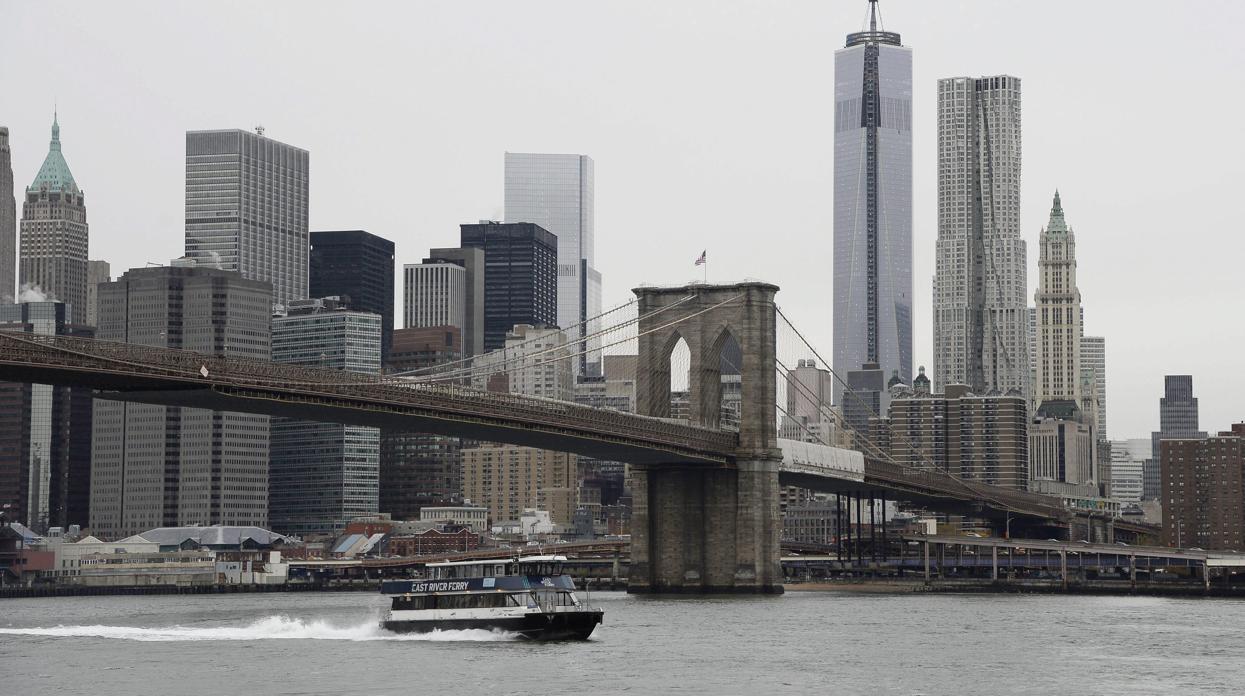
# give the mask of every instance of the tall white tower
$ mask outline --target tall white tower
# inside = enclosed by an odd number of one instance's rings
[[[1001,75],[977,78],[963,77],[940,79],[938,86],[938,232],[934,283],[934,390],[941,393],[947,384],[968,384],[977,394],[1014,392],[1029,396],[1029,380],[1026,247],[1020,236],[1021,134],[1021,84],[1019,78]]]
[[[1065,220],[1059,193],[1056,191],[1048,223],[1040,234],[1039,284],[1034,296],[1037,316],[1037,354],[1033,403],[1037,406],[1052,400],[1069,400],[1080,406],[1082,398],[1081,346],[1083,337],[1081,299],[1076,283],[1075,237]]]

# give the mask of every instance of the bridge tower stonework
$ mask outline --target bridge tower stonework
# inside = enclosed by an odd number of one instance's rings
[[[719,466],[677,460],[633,467],[632,561],[629,574],[629,592],[702,592],[781,593],[779,483],[781,456],[777,441],[776,394],[776,315],[774,297],[779,287],[759,281],[725,285],[698,284],[673,288],[637,288],[639,320],[638,359],[636,379],[637,412],[642,415],[671,418],[671,355],[681,338],[690,351],[688,382],[689,421],[693,424],[716,429],[721,421],[723,349],[732,337],[740,349],[741,364],[737,365],[741,383],[738,447],[730,461]]]

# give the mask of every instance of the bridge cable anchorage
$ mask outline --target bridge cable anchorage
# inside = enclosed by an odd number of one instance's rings
[[[935,473],[957,484],[967,492],[985,500],[991,501],[1007,511],[1029,514],[1033,513],[1018,509],[1010,502],[1003,500],[1000,496],[1016,494],[1020,491],[998,491],[982,490],[983,484],[994,489],[998,486],[971,482],[949,471],[940,469],[929,459],[928,455],[901,434],[899,439],[904,441],[913,454],[929,465],[929,470],[914,469],[895,460],[891,455],[887,454],[883,457],[890,464],[904,470],[925,473]],[[775,309],[776,313],[795,334],[809,351],[823,364],[833,377],[845,387],[844,392],[854,398],[874,416],[881,418],[871,405],[854,393],[846,382],[819,353],[776,304]],[[1047,496],[1036,495],[1034,500],[1017,500],[1015,504],[1022,504],[1057,507],[1050,503],[1040,500]],[[1067,513],[1062,507],[1058,507],[1059,511]],[[845,425],[847,421],[840,419]]]
[[[471,364],[478,355],[428,367],[389,373],[388,376],[417,376],[421,373],[431,370],[444,370],[458,365]],[[638,299],[631,300],[571,326],[563,331],[569,331],[598,320],[609,315],[623,310],[636,304]],[[598,334],[638,321],[638,318],[605,328]],[[513,346],[519,348],[541,339],[533,338]],[[584,341],[594,336],[584,336],[575,339],[575,342]],[[694,296],[690,296],[684,299],[689,299]]]
[[[504,372],[506,366],[516,362],[522,362],[547,353],[565,350],[565,345],[554,346],[535,352],[528,353],[518,350],[524,346],[543,339],[533,338],[520,343],[500,350],[514,353],[511,357],[503,357],[501,362],[478,366],[474,364],[480,356],[475,356],[452,363],[398,373],[388,373],[386,377],[405,377],[414,372],[433,370],[442,370],[449,365],[471,363],[467,366],[427,375],[419,375],[412,381],[428,381],[467,380],[473,377]],[[643,318],[651,317],[675,306],[694,299],[695,295],[688,295],[672,304],[614,325],[567,343],[582,343],[636,325]],[[602,351],[606,348],[635,338],[631,337],[622,341],[564,356],[560,359],[569,359],[595,352]],[[629,303],[615,309],[620,309],[635,303]]]

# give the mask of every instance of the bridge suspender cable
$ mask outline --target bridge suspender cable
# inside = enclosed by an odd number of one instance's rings
[[[445,370],[461,365],[470,365],[478,356],[473,356],[428,367],[390,373],[385,376],[402,376],[415,375],[432,370]],[[563,330],[569,331],[617,312],[636,304],[638,300],[633,299]],[[593,334],[575,338],[574,342],[586,341],[599,335],[635,323],[639,319],[638,317],[606,328]],[[539,339],[532,338],[515,345],[514,348],[520,348]]]
[[[964,488],[968,492],[991,501],[1007,510],[1016,511],[1013,507],[989,492],[982,490],[977,486],[949,471],[938,469],[923,451],[918,448],[905,437],[901,435],[899,439],[904,441],[915,456],[924,460],[930,467],[930,471],[941,473]],[[777,314],[795,334],[809,351],[822,363],[834,378],[845,387],[844,394],[849,395],[854,398],[877,418],[883,417],[875,411],[872,406],[859,397],[812,345],[776,305],[775,310]],[[892,464],[907,469],[911,468],[898,462],[887,453],[883,458]],[[845,420],[840,419],[843,423],[847,424]],[[874,445],[875,450],[881,450]],[[867,441],[867,435],[863,435]]]
[[[507,371],[503,368],[512,363],[527,360],[541,355],[566,349],[565,345],[553,346],[537,352],[525,353],[518,350],[524,346],[541,339],[534,338],[501,350],[516,352],[512,357],[504,358],[501,362],[479,367],[472,364],[478,356],[440,365],[397,373],[388,373],[386,377],[402,377],[430,370],[438,370],[435,374],[417,375],[428,379],[418,379],[414,381],[441,381],[466,378],[480,375]],[[641,319],[657,315],[673,307],[693,299],[696,295],[689,295],[669,305],[657,309],[645,315],[635,317],[580,338],[575,339],[574,343],[581,343],[613,333],[638,323]],[[624,340],[559,358],[565,360],[599,351],[633,338],[628,338]],[[466,366],[450,370],[445,368],[465,364]],[[615,308],[621,309],[635,302]]]

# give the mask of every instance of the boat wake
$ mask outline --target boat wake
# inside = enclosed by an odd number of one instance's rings
[[[282,616],[269,616],[244,626],[188,627],[180,626],[158,627],[140,627],[97,625],[15,628],[0,628],[0,635],[14,635],[60,637],[89,637],[152,642],[185,641],[328,640],[361,641],[489,642],[518,640],[519,636],[513,633],[478,629],[435,631],[423,634],[398,634],[382,629],[375,621],[349,626],[336,626],[320,620],[305,621],[301,619]]]

